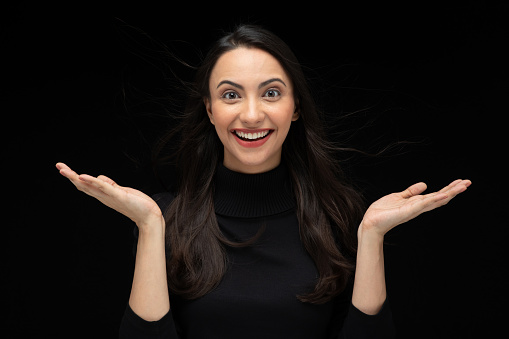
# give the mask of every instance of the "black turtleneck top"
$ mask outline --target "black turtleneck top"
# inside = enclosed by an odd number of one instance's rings
[[[160,321],[148,322],[136,315],[128,305],[120,326],[120,338],[196,339],[209,338],[227,339],[250,338],[307,338],[393,338],[394,330],[390,308],[386,301],[378,315],[366,315],[351,305],[351,286],[332,301],[319,305],[301,302],[295,296],[311,292],[318,276],[314,262],[305,250],[300,238],[295,201],[286,167],[282,164],[273,170],[258,174],[244,174],[232,171],[220,164],[216,173],[214,202],[217,220],[224,235],[233,240],[239,241],[251,239],[261,227],[265,227],[262,234],[252,246],[226,249],[228,264],[227,272],[218,286],[208,294],[195,300],[187,300],[170,292],[171,309]],[[174,197],[168,192],[154,196],[162,211],[166,209]]]

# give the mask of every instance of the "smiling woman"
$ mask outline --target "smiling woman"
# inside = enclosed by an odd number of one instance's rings
[[[281,161],[282,146],[290,128],[291,122],[297,120],[298,114],[295,108],[295,100],[290,79],[281,65],[272,55],[260,49],[241,47],[223,54],[217,61],[211,73],[210,80],[210,95],[204,99],[208,115],[224,147],[224,154],[223,165],[234,171],[245,173],[258,173],[268,171],[278,166]]]
[[[176,132],[181,137],[175,155],[179,173],[177,192],[164,192],[151,198],[136,190],[120,186],[105,176],[79,175],[63,163],[56,164],[59,171],[79,189],[128,217],[136,223],[137,244],[135,269],[130,298],[120,328],[120,338],[295,338],[394,338],[394,328],[385,285],[383,246],[384,235],[393,228],[423,213],[444,205],[470,185],[470,180],[456,180],[439,191],[423,195],[426,184],[417,183],[400,192],[387,195],[375,202],[366,210],[358,192],[349,186],[332,154],[333,147],[325,138],[324,129],[297,58],[285,43],[272,33],[258,26],[241,26],[217,41],[199,67],[184,115],[162,144],[171,143]]]
[[[239,247],[224,235],[223,225],[216,220],[218,204],[223,204],[225,198],[216,191],[228,188],[228,195],[241,204],[273,211],[271,206],[258,206],[261,201],[269,202],[268,195],[275,197],[279,206],[296,206],[296,217],[299,221],[293,230],[301,233],[302,243],[316,263],[318,270],[315,274],[318,278],[311,289],[298,292],[300,300],[316,303],[326,302],[344,290],[352,273],[356,242],[355,229],[362,218],[363,204],[358,193],[347,185],[336,162],[328,152],[333,147],[324,138],[325,134],[306,80],[296,57],[286,44],[270,32],[255,26],[240,26],[236,31],[223,37],[212,47],[196,73],[195,90],[191,92],[186,114],[175,129],[181,137],[175,162],[180,170],[178,193],[169,205],[161,207],[166,212],[167,236],[172,253],[168,267],[170,289],[190,298],[201,297],[219,283],[226,269],[222,245]],[[285,180],[262,191],[264,196],[257,197],[258,187],[236,187],[215,182],[217,175],[226,170],[239,174],[247,174],[239,181],[252,180],[262,174],[283,171]],[[246,201],[235,192],[249,193],[251,200]],[[246,215],[263,217],[249,208]],[[259,140],[248,141],[250,133]],[[258,139],[258,133],[268,133],[264,138]],[[182,277],[181,270],[193,272]],[[185,239],[193,235],[194,244]]]

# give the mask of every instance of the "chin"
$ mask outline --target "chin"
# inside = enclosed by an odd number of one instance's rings
[[[224,164],[226,167],[236,171],[247,173],[259,173],[268,171],[278,166],[281,160],[276,161],[272,159],[262,158],[257,157],[255,158],[249,157],[242,159],[236,159],[237,161],[229,164],[226,160]]]

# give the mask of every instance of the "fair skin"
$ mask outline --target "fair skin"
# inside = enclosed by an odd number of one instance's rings
[[[161,212],[154,200],[140,191],[127,187],[123,187],[117,184],[111,179],[102,175],[95,177],[84,174],[79,175],[62,162],[55,165],[62,175],[67,178],[75,185],[77,189],[95,198],[107,206],[121,213],[131,219],[138,226],[139,234],[135,267],[129,303],[134,312],[144,319],[150,321],[154,321],[159,319],[170,310],[168,290],[166,278],[166,263],[164,238],[165,232],[165,223]]]
[[[282,145],[288,133],[292,122],[298,119],[291,80],[277,60],[268,53],[258,49],[238,48],[221,56],[212,70],[209,82],[210,98],[205,98],[204,101],[210,121],[214,125],[220,139],[224,146],[224,166],[232,170],[244,173],[258,173],[265,172],[278,166],[281,158]],[[260,133],[260,140],[243,140],[240,133]]]
[[[383,243],[385,234],[395,227],[412,219],[423,213],[445,205],[456,196],[464,191],[471,185],[471,181],[459,179],[452,182],[447,186],[436,192],[422,195],[427,185],[422,182],[414,184],[403,191],[384,196],[369,206],[358,229],[358,241],[357,262],[352,299],[353,305],[366,314],[374,315],[379,312],[386,298],[385,276],[383,250]]]
[[[275,58],[259,49],[238,48],[223,55],[215,65],[209,81],[210,97],[204,99],[209,118],[224,146],[224,165],[233,170],[246,173],[260,173],[276,167],[281,161],[282,144],[293,121],[298,118],[290,80]],[[134,312],[144,319],[150,321],[158,320],[168,312],[170,307],[166,277],[166,264],[164,242],[164,221],[161,211],[153,200],[143,193],[134,189],[120,186],[106,176],[95,177],[84,174],[79,175],[62,162],[55,165],[64,177],[68,178],[79,190],[97,199],[107,206],[129,217],[138,227],[140,231],[132,288],[129,303]],[[366,212],[357,232],[358,240],[357,263],[352,300],[353,305],[366,314],[375,314],[379,312],[386,298],[383,244],[384,235],[395,227],[426,212],[442,206],[467,189],[471,181],[458,179],[439,191],[422,195],[426,188],[425,183],[417,183],[403,191],[390,194],[374,202]]]

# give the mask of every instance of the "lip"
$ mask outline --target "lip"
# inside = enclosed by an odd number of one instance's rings
[[[261,146],[266,143],[271,136],[274,130],[272,129],[233,129],[230,131],[239,145],[246,148],[256,148]],[[240,131],[246,133],[257,133],[262,132],[269,131],[268,135],[262,139],[254,141],[246,141],[239,138],[235,132],[236,131]]]

